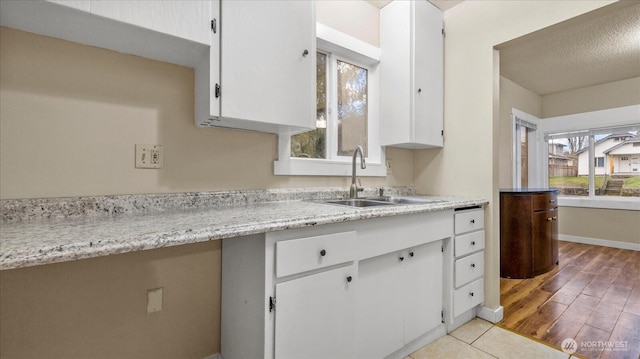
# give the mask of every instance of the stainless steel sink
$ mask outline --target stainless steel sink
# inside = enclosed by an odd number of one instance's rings
[[[439,200],[435,200],[423,198],[407,197],[390,197],[384,196],[382,197],[375,197],[365,198],[368,200],[391,203],[396,204],[424,204],[442,202]]]
[[[323,201],[323,203],[341,205],[353,207],[360,207],[358,208],[367,207],[383,206],[390,205],[394,205],[395,203],[388,202],[384,201],[379,201],[368,199],[342,199],[340,200],[331,200]]]
[[[382,196],[380,197],[373,197],[350,199],[342,199],[326,200],[320,201],[321,203],[347,206],[360,208],[393,205],[400,205],[423,204],[442,202],[439,200],[435,200],[423,198],[409,197],[400,197]]]

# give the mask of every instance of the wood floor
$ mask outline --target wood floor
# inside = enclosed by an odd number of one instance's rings
[[[501,303],[504,308],[504,320],[498,324],[503,327],[537,339],[559,348],[564,339],[573,338],[577,343],[577,354],[590,359],[605,358],[628,359],[640,359],[640,252],[635,251],[560,241],[559,246],[559,265],[551,271],[531,279],[501,279]],[[605,349],[601,345],[613,345],[613,348]]]

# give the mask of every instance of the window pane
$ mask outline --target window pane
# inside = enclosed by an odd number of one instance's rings
[[[573,137],[571,138],[556,138],[548,141],[549,151],[548,162],[549,184],[550,187],[558,188],[559,195],[573,195],[588,196],[589,181],[588,172],[588,166],[578,166],[578,158],[581,153],[585,152],[588,159],[588,149],[584,149],[585,144],[588,145],[588,141],[587,137],[581,138]],[[582,169],[587,173],[579,173]]]
[[[316,85],[316,129],[311,131],[292,136],[291,139],[291,157],[312,158],[326,158],[326,145],[327,109],[327,55],[323,53],[317,52]]]
[[[520,154],[521,176],[521,188],[528,188],[528,180],[529,176],[528,171],[528,130],[525,126],[520,126]]]
[[[637,137],[637,131],[632,131],[628,132],[616,132],[608,134],[595,135],[595,152],[596,196],[631,196],[640,197],[640,148],[634,146],[635,143],[640,143],[640,138]]]
[[[638,147],[634,147],[634,143],[640,143],[640,138],[635,130],[627,133],[600,134],[595,136],[595,142],[594,147],[595,157],[590,158],[589,153],[588,137],[554,138],[549,140],[549,186],[558,188],[560,195],[588,196],[589,182],[589,161],[593,161],[595,174],[595,196],[631,196],[640,197],[640,151]]]
[[[337,61],[337,86],[338,98],[337,102],[338,116],[338,147],[337,154],[340,156],[350,156],[358,145],[362,146],[366,157],[368,153],[367,121],[368,115],[367,97],[368,95],[368,81],[367,77],[368,73],[366,69],[341,61]]]

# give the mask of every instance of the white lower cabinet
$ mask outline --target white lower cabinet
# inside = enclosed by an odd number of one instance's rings
[[[445,266],[444,275],[449,290],[445,294],[445,319],[447,323],[448,331],[454,330],[462,324],[476,315],[478,306],[484,302],[484,246],[485,242],[484,221],[484,208],[457,210],[454,216],[455,226],[454,237],[445,247],[445,256],[448,262]]]
[[[304,359],[317,358],[321,359],[405,357],[415,347],[446,333],[441,321],[443,289],[443,264],[442,241],[453,236],[453,211],[434,212],[388,217],[282,231],[225,240],[222,245],[222,315],[221,354],[224,359],[251,358]]]
[[[442,293],[442,263],[441,240],[400,251],[365,260],[359,263],[357,312],[356,321],[356,358],[383,358],[441,324]]]
[[[354,326],[355,292],[357,283],[355,279],[355,265],[335,269],[276,284],[277,309],[275,315],[275,358],[308,358],[352,358],[354,351]]]

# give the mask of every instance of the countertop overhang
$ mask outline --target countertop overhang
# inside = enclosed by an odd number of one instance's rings
[[[176,209],[147,213],[131,213],[106,216],[85,216],[66,218],[42,218],[19,221],[4,221],[0,229],[0,270],[5,270],[146,250],[250,235],[289,229],[383,217],[487,205],[487,200],[475,198],[420,196],[412,196],[440,200],[426,204],[392,205],[362,209],[300,200],[291,200],[215,206],[204,208]]]

